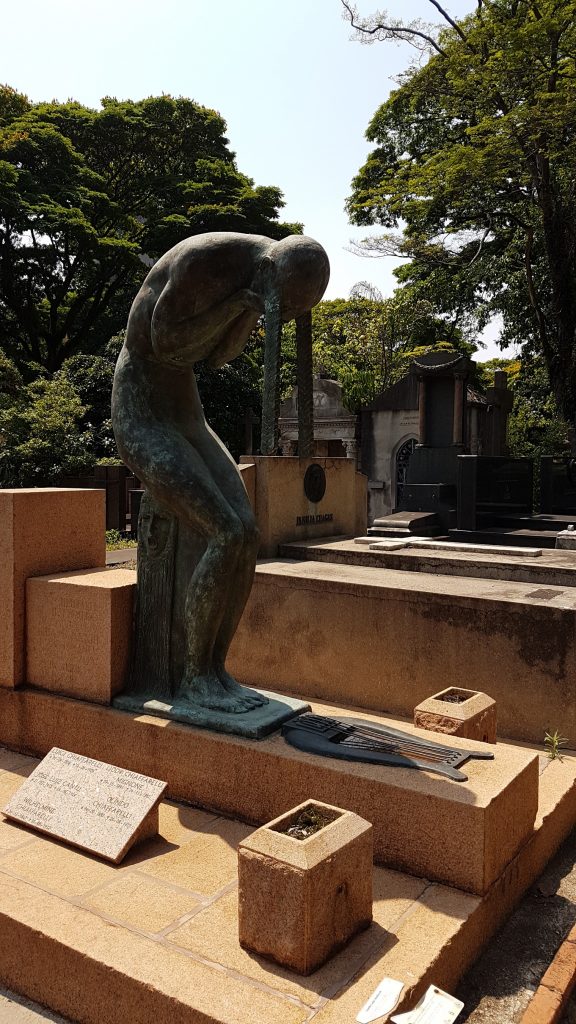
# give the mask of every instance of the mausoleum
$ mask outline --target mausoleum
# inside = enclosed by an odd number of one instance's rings
[[[344,406],[342,399],[342,387],[340,383],[321,374],[313,377],[313,409],[314,437],[312,454],[316,457],[343,457],[357,459],[357,417]],[[292,456],[298,453],[298,390],[296,386],[290,396],[281,403],[279,421],[280,447],[283,455]]]
[[[497,371],[493,387],[483,394],[470,383],[474,368],[472,361],[454,352],[432,353],[435,369],[431,375],[426,363],[431,357],[413,362],[408,375],[379,394],[373,402],[361,410],[359,433],[361,437],[359,467],[368,477],[369,521],[390,514],[399,508],[406,479],[410,458],[418,444],[428,445],[439,441],[443,447],[459,446],[459,454],[502,456],[507,454],[507,419],[513,405],[505,371]],[[456,414],[448,377],[457,382],[455,393],[461,404]]]

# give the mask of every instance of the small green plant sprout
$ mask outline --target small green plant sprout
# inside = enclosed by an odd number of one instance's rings
[[[567,746],[568,742],[568,738],[561,735],[558,730],[554,730],[554,732],[545,732],[544,744],[547,756],[551,760],[557,759],[562,760],[561,750]]]
[[[106,530],[106,547],[108,551],[122,549],[137,546],[137,541],[133,539],[130,539],[116,529]]]

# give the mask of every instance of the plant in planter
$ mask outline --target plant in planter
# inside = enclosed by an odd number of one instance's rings
[[[372,919],[372,870],[373,852],[372,825],[352,812],[313,800],[309,800],[254,832],[240,844],[238,852],[239,878],[239,940],[243,947],[303,974],[310,974],[340,949],[359,931],[369,926]]]
[[[497,713],[496,702],[486,694],[478,691],[455,687],[450,687],[426,699],[414,709],[414,725],[428,730],[492,743],[496,743]]]

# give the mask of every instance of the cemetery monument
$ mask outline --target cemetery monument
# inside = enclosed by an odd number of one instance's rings
[[[133,303],[124,344],[116,369],[112,401],[112,417],[119,453],[147,490],[140,513],[139,580],[130,696],[122,701],[154,697],[172,709],[174,716],[218,727],[221,717],[249,712],[269,703],[266,697],[237,683],[225,668],[226,656],[252,586],[258,547],[258,530],[240,473],[229,452],[205,420],[193,368],[200,359],[217,369],[240,354],[263,312],[267,321],[266,371],[276,380],[280,323],[303,316],[322,298],[330,274],[326,252],[317,242],[302,236],[290,236],[278,242],[262,236],[216,232],[186,239],[167,252],[152,268]]]

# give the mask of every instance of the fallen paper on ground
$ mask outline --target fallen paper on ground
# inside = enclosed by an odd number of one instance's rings
[[[404,986],[402,982],[391,978],[384,978],[357,1015],[356,1020],[359,1024],[369,1024],[393,1010],[397,1003],[400,995]]]
[[[406,1013],[399,1014],[391,1018],[391,1024],[452,1024],[456,1020],[464,1006],[462,1002],[442,991],[434,986],[430,986],[426,993],[414,1009]]]

